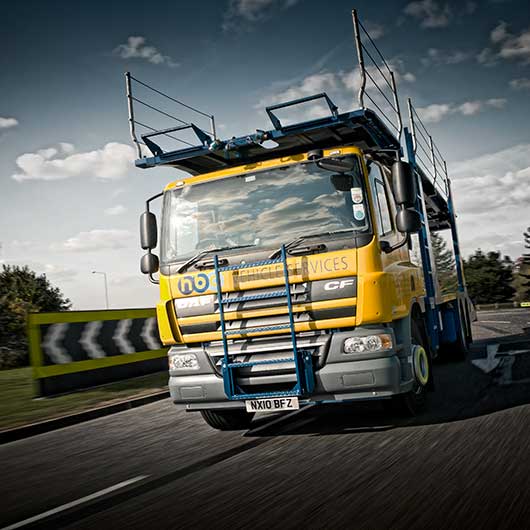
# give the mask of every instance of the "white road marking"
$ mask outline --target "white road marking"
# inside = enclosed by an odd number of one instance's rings
[[[105,353],[97,342],[97,338],[103,323],[102,321],[93,321],[86,324],[80,339],[79,342],[87,353],[88,357],[92,359],[102,358],[105,357]]]
[[[130,328],[132,324],[132,319],[125,319],[119,321],[115,332],[113,336],[113,339],[118,347],[118,348],[122,354],[127,354],[134,353],[135,349],[129,340],[127,336]]]
[[[86,496],[62,505],[37,515],[5,527],[0,530],[11,530],[18,529],[56,514],[103,496],[125,487],[129,485],[145,479],[149,477],[149,475],[141,475],[114,485]]]
[[[476,359],[472,360],[472,363],[484,372],[488,373],[492,371],[497,368],[500,363],[500,359],[495,357],[499,348],[499,344],[498,343],[494,344],[487,344],[487,357],[484,359]]]
[[[54,364],[64,364],[72,362],[72,358],[67,354],[65,349],[59,344],[63,339],[68,327],[69,323],[58,323],[50,325],[43,341],[41,347],[45,349],[52,360]]]
[[[155,331],[156,325],[156,318],[152,317],[147,319],[144,325],[140,336],[150,350],[156,350],[161,348],[160,342],[155,338],[157,331]]]
[[[284,422],[288,419],[292,418],[305,411],[308,410],[316,405],[315,403],[303,406],[298,410],[284,415],[282,414],[278,417],[265,424],[250,430],[245,433],[244,436],[251,435],[257,433],[270,427],[278,423]]]
[[[514,315],[515,314],[523,314],[528,311],[528,308],[521,308],[523,309],[503,310],[496,310],[478,311],[478,314],[483,314],[488,313],[497,315],[506,314]]]
[[[515,362],[516,355],[530,354],[530,350],[528,349],[511,350],[499,353],[499,343],[487,345],[487,357],[482,359],[476,359],[472,360],[472,363],[484,372],[489,373],[498,368],[503,369],[498,378],[497,384],[504,385],[513,384],[512,368]]]
[[[510,324],[513,322],[507,321],[498,321],[492,320],[494,321],[488,320],[480,320],[476,323],[480,324],[481,323],[499,324]]]

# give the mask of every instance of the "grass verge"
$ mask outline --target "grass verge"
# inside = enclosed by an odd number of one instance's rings
[[[93,389],[89,389],[55,397],[40,399],[33,399],[34,393],[31,368],[20,368],[0,371],[0,430],[2,430],[78,412],[96,407],[118,402],[128,398],[142,396],[167,389],[168,376],[166,371],[104,385]]]

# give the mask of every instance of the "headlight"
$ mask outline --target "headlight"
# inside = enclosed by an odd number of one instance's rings
[[[196,355],[192,353],[185,353],[181,354],[169,355],[169,370],[199,370],[199,364],[198,359]]]
[[[351,337],[344,340],[343,349],[345,353],[361,353],[381,351],[392,349],[392,336],[389,334],[380,334],[378,335],[372,335],[361,337]]]

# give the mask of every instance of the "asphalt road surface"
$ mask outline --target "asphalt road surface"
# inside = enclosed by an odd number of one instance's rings
[[[168,400],[1,446],[0,527],[21,528],[121,529],[150,528],[327,528],[405,529],[418,528],[530,528],[530,332],[530,310],[501,310],[479,313],[474,329],[476,340],[471,357],[465,362],[435,364],[436,391],[430,395],[428,411],[413,419],[398,419],[387,414],[379,403],[311,407],[294,414],[256,417],[251,431],[222,433],[210,429],[199,416],[177,410]]]

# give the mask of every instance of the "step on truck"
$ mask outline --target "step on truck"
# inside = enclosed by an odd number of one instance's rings
[[[272,128],[224,140],[218,138],[214,116],[164,93],[126,73],[130,133],[139,154],[135,165],[140,168],[173,167],[183,172],[161,192],[148,200],[140,221],[141,247],[148,252],[141,259],[141,269],[160,289],[157,317],[161,340],[169,347],[169,388],[173,401],[191,411],[199,411],[210,426],[222,430],[247,428],[255,412],[295,410],[305,404],[380,399],[403,412],[413,415],[424,406],[428,391],[433,389],[432,361],[441,353],[464,356],[471,340],[472,307],[467,296],[459,248],[451,186],[445,162],[409,99],[408,126],[404,128],[394,73],[353,10],[353,22],[359,73],[358,108],[342,113],[325,92],[265,108]],[[450,295],[440,291],[430,233],[450,230],[454,251],[456,287]],[[197,117],[186,120],[138,95],[140,89]],[[138,115],[144,109],[175,121],[167,128],[154,127]],[[162,199],[160,238],[152,201]]]

